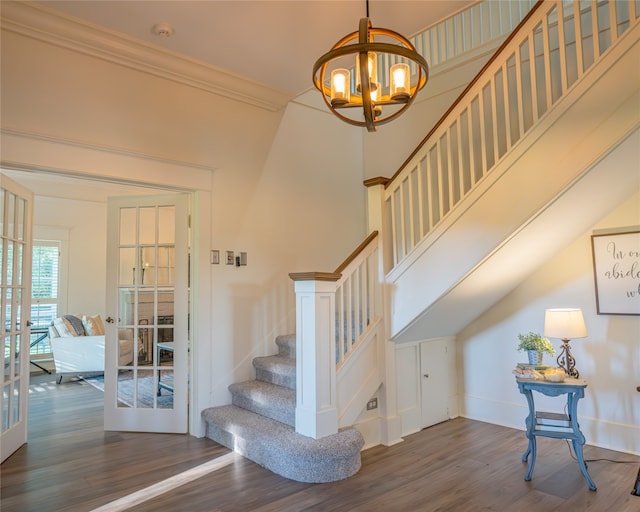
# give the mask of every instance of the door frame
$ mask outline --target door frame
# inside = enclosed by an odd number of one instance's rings
[[[210,344],[200,342],[211,337],[211,271],[209,263],[209,252],[211,244],[211,189],[198,187],[186,188],[175,185],[148,181],[141,179],[133,179],[115,178],[111,175],[100,173],[92,174],[60,169],[45,168],[26,164],[2,163],[2,170],[50,175],[102,183],[153,189],[155,194],[165,191],[186,193],[190,195],[191,213],[191,259],[190,263],[192,288],[191,293],[191,332],[189,357],[189,399],[188,434],[197,437],[204,437],[207,428],[201,417],[200,411],[210,406],[211,379],[209,371],[212,351]],[[34,206],[38,197],[34,194]]]

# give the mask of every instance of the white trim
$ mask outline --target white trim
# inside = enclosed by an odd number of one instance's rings
[[[599,419],[578,414],[581,432],[585,435],[587,444],[603,448],[636,455],[640,455],[640,426],[604,421]],[[522,403],[517,404],[465,394],[460,398],[462,409],[460,416],[470,419],[525,431],[525,419],[528,414],[528,409],[523,396]],[[526,440],[523,432],[523,444]]]
[[[68,306],[69,266],[69,229],[65,228],[48,226],[34,226],[33,237],[32,242],[39,240],[49,240],[59,242],[59,247],[60,253],[59,257],[58,280],[58,298],[57,302],[60,312],[67,311]]]
[[[163,156],[129,150],[117,147],[87,142],[69,138],[49,135],[30,130],[12,129],[5,126],[0,131],[2,134],[50,143],[59,144],[86,150],[99,151],[132,158],[158,162],[164,165],[168,164],[179,167],[183,167],[207,171],[215,171],[216,167],[196,162],[192,162],[167,158]]]
[[[91,179],[91,180],[185,192],[210,189],[212,172],[216,169],[210,166],[196,165],[186,162],[167,160],[157,155],[127,152],[105,146],[98,146],[68,139],[45,136],[40,134],[3,128],[0,132],[2,136],[3,155],[0,165],[3,169],[36,172],[54,173],[62,176]],[[96,158],[97,149],[104,153]]]
[[[200,412],[211,405],[211,377],[212,345],[202,341],[211,339],[212,328],[211,321],[211,299],[212,295],[211,266],[208,262],[211,236],[211,192],[199,191],[191,193],[190,200],[191,230],[191,305],[190,309],[191,319],[189,362],[189,433],[196,437],[204,437],[206,430],[206,426]]]

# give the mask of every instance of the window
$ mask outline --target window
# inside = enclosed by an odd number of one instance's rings
[[[32,330],[38,331],[31,334],[30,340],[31,344],[31,354],[46,354],[51,352],[48,336],[41,330],[47,328],[58,314],[59,292],[60,242],[54,241],[48,241],[34,240],[33,249],[32,276],[32,293],[31,316]]]

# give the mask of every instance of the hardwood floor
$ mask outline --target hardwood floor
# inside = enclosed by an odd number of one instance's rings
[[[128,509],[137,512],[154,511],[224,512],[379,511],[401,512],[424,511],[550,511],[631,512],[640,510],[640,498],[631,495],[640,462],[640,458],[590,446],[585,446],[585,458],[635,461],[631,465],[601,461],[589,463],[589,471],[599,489],[595,492],[590,491],[564,441],[539,438],[536,466],[531,483],[523,481],[526,465],[520,460],[527,443],[523,432],[490,424],[458,418],[406,437],[404,442],[392,447],[374,447],[362,453],[362,470],[350,479],[328,484],[305,484],[284,479],[239,456],[232,464]],[[71,381],[56,387],[53,376],[39,376],[33,379],[30,404],[29,442],[0,466],[1,488],[0,509],[4,512],[87,512],[227,453],[227,449],[209,440],[180,435],[104,432],[102,428],[102,393],[82,381]]]

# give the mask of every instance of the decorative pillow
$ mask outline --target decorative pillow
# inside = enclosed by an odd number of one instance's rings
[[[96,315],[92,316],[83,315],[82,322],[87,336],[97,336],[105,334],[105,328],[100,315]]]
[[[52,321],[49,327],[49,331],[50,335],[51,338],[56,337],[61,337],[59,333],[54,324],[54,321]]]
[[[60,337],[72,337],[75,335],[70,332],[62,318],[54,318],[53,323],[54,327]]]
[[[81,319],[75,316],[71,315],[65,315],[61,318],[63,322],[71,336],[85,336],[85,330]]]

